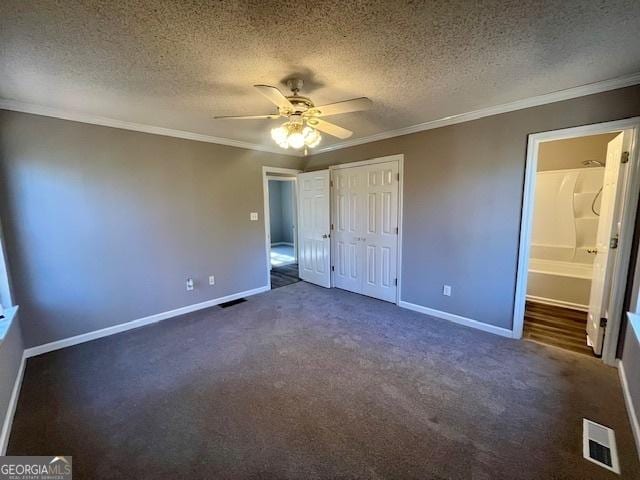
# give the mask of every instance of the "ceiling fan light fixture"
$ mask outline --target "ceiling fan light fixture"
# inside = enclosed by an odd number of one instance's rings
[[[278,127],[271,129],[271,137],[280,147],[286,149],[290,147],[296,149],[300,149],[304,147],[313,148],[319,144],[321,139],[321,135],[316,129],[301,122],[295,121],[288,121]]]
[[[297,149],[298,149],[302,148],[305,144],[305,139],[302,133],[298,132],[293,132],[295,133],[290,134],[288,138],[288,143],[292,148]]]
[[[288,131],[285,123],[284,125],[271,129],[271,135],[273,140],[277,143],[282,146],[282,143],[287,143]]]
[[[313,148],[317,146],[320,142],[321,136],[317,130],[309,126],[305,126],[303,130],[304,140],[305,138],[305,143],[309,148]]]

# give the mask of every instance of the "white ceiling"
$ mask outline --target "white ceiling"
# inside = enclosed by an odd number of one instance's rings
[[[428,1],[220,1],[216,2],[151,0],[83,1],[3,0],[0,4],[0,98],[98,116],[272,146],[268,131],[278,121],[262,120],[240,122],[212,120],[213,115],[272,113],[272,105],[250,86],[257,83],[278,84],[295,73],[306,81],[305,93],[318,105],[368,95],[376,105],[371,111],[330,117],[331,121],[355,131],[356,139],[469,111],[640,72],[640,1]],[[339,142],[324,136],[322,147]]]

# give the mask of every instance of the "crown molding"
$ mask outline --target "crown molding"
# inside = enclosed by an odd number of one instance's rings
[[[630,75],[558,91],[450,116],[402,128],[337,143],[316,149],[309,156],[396,137],[470,121],[490,116],[543,105],[640,84],[640,71]],[[208,135],[144,124],[123,121],[77,112],[0,98],[0,109],[3,109],[110,127],[209,143],[296,157],[304,157],[303,153],[279,148],[275,146],[268,146]]]
[[[72,111],[5,99],[0,99],[0,109],[45,116],[84,123],[134,131],[191,140],[265,152],[298,157],[303,157],[302,152],[287,151],[275,146],[271,147],[252,143],[180,130],[144,124],[129,122]]]
[[[314,150],[313,155],[391,138],[466,122],[490,116],[548,104],[612,90],[640,84],[640,72],[634,74],[545,94],[494,106],[445,117],[435,120],[372,135],[334,144]]]

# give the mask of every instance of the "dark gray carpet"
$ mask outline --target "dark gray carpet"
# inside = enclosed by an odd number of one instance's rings
[[[254,297],[227,309],[216,308],[29,359],[9,446],[9,454],[73,455],[74,479],[317,479],[322,478],[411,479],[575,479],[640,478],[640,470],[616,372],[593,358],[529,342],[509,340],[411,312],[383,302],[338,290],[328,290],[301,282]],[[616,429],[623,474],[619,477],[581,458],[581,423],[583,415]]]

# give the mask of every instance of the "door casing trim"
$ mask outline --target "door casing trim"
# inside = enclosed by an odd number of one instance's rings
[[[298,225],[297,220],[298,201],[297,183],[297,174],[302,172],[301,170],[266,166],[262,166],[263,190],[264,239],[265,243],[266,267],[266,284],[269,290],[271,289],[271,268],[270,255],[271,251],[270,232],[270,222],[269,191],[268,182],[270,179],[269,174],[290,175],[289,180],[294,182],[296,230],[294,242],[297,242],[297,229]],[[283,181],[283,178],[270,178]],[[298,245],[294,245],[294,249]],[[298,258],[297,253],[295,258]]]

